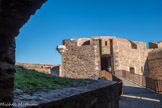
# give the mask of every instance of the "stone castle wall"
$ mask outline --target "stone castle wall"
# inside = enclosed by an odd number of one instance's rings
[[[99,78],[98,74],[100,73],[102,65],[104,64],[101,64],[102,60],[100,60],[106,56],[109,60],[107,61],[112,63],[109,64],[111,64],[112,72],[123,70],[128,71],[132,71],[132,68],[134,73],[141,75],[148,76],[149,71],[148,62],[148,53],[155,49],[152,47],[154,47],[154,45],[157,45],[157,47],[161,47],[161,42],[156,42],[150,43],[150,45],[152,44],[153,46],[150,46],[150,50],[146,48],[146,43],[144,42],[140,42],[132,41],[125,39],[119,38],[112,36],[95,36],[97,37],[86,38],[72,39],[64,40],[64,48],[62,45],[62,52],[60,49],[62,56],[62,76],[64,77],[79,78],[92,78],[95,76],[96,79]]]
[[[149,46],[151,49],[160,48],[162,47],[162,41],[157,41],[159,42],[149,42]]]
[[[132,66],[135,70],[135,73],[142,75],[148,75],[148,60],[147,62],[148,53],[154,49],[148,49],[146,48],[146,44],[147,43],[143,42],[130,41],[126,39],[118,38],[111,36],[101,36],[99,37],[91,37],[93,38],[97,38],[101,40],[101,54],[103,55],[107,54],[111,56],[111,66],[113,69],[113,71],[123,70],[130,71],[130,69]],[[110,40],[111,42],[112,40],[112,46],[111,46]],[[109,47],[113,47],[112,48],[112,51],[111,48]]]
[[[13,38],[11,45],[10,44],[9,48],[5,48],[8,50],[4,51],[3,52],[0,48],[0,103],[3,102],[10,102],[12,103],[13,102],[13,98],[14,82],[14,78],[15,74],[14,76],[15,70],[14,66],[15,62],[15,41]]]
[[[156,49],[149,53],[148,59],[149,69],[149,77],[156,79],[161,79],[162,81],[162,48],[157,48],[159,49]]]
[[[61,99],[61,95],[60,97],[59,95],[59,100],[56,100],[56,99],[58,96],[56,95],[55,94],[52,102],[52,99],[50,100],[51,102],[42,103],[37,106],[37,108],[119,108],[119,100],[120,98],[119,93],[122,92],[118,89],[122,86],[120,84],[116,83],[107,86],[105,83],[100,83],[100,85],[97,85],[97,83],[91,86],[89,85],[86,87],[82,86],[78,91],[77,88],[73,88],[66,91],[66,98]],[[88,90],[88,91],[85,89],[93,88],[95,87],[97,89],[92,90]],[[76,92],[78,94],[74,95],[72,95]],[[63,94],[64,92],[60,90]],[[99,87],[102,86],[104,87]],[[71,93],[72,92],[74,93]],[[68,96],[69,95],[71,96]]]
[[[54,65],[40,64],[36,64],[22,63],[16,62],[17,67],[18,66],[21,66],[27,69],[36,70],[36,71],[48,74],[53,74],[51,75],[59,76],[59,72],[61,72],[60,68],[61,70],[60,65]]]
[[[61,64],[59,65],[55,65],[52,67],[51,68],[51,74],[57,76],[61,76],[62,70],[62,65]]]
[[[92,78],[94,79],[99,76],[98,72],[96,72],[97,69],[93,67],[96,67],[96,53],[94,52],[97,52],[96,47],[92,45],[86,45],[78,46],[78,39],[74,40],[68,39],[70,40],[64,40],[64,44],[66,48],[66,50],[62,55],[62,71],[63,71],[62,75],[63,77],[80,78]],[[83,41],[83,39],[81,43],[85,43]],[[79,45],[81,45],[80,42]],[[87,41],[86,39],[85,41]]]
[[[132,46],[132,42],[129,41],[125,42],[118,41],[117,43],[118,47],[117,57],[116,61],[117,59],[118,69],[116,70],[123,70],[130,71],[130,69],[131,67],[135,69],[135,73],[138,74],[143,75],[144,73],[148,73],[148,68],[147,61],[148,53],[153,49],[146,49],[146,43],[144,42],[133,42],[133,44]]]

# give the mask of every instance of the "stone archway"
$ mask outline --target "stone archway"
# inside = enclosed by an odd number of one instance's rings
[[[0,103],[4,102],[5,103],[12,103],[13,101],[14,80],[14,76],[15,70],[14,65],[15,67],[15,38],[19,33],[20,28],[29,20],[30,16],[35,14],[36,10],[40,8],[47,0],[0,0]]]
[[[107,68],[110,66],[111,68],[111,56],[107,55],[103,55],[105,56],[101,56],[101,70],[106,70],[107,72]]]
[[[130,72],[131,74],[135,74],[135,68],[134,67],[130,67]]]

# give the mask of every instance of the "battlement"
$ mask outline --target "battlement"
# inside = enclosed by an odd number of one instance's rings
[[[101,46],[103,47],[108,46],[106,45],[110,43],[110,39],[112,42],[112,40],[117,43],[121,43],[120,44],[122,43],[122,45],[126,45],[129,47],[127,48],[136,49],[145,49],[143,50],[147,49],[146,44],[146,42],[133,41],[121,38],[120,38],[113,36],[94,36],[90,38],[85,38],[71,39],[67,39],[63,41],[63,45],[68,46],[70,45],[71,46],[73,45],[78,46],[93,45],[93,40],[96,39],[101,41]],[[160,42],[150,42],[149,45],[150,47],[148,48],[152,49],[162,47],[162,41],[158,41]]]
[[[64,77],[79,78],[90,78],[95,79],[99,78],[99,72],[102,70],[107,70],[107,67],[111,66],[113,72],[119,70],[124,70],[133,72],[142,75],[146,73],[148,73],[148,67],[147,62],[148,53],[152,51],[155,47],[156,48],[162,47],[162,41],[156,42],[150,42],[150,49],[147,49],[146,44],[146,42],[131,41],[131,40],[120,38],[113,36],[94,36],[90,38],[89,38],[67,39],[63,41],[63,46],[59,46],[57,47],[58,51],[62,54],[62,76]]]
[[[149,42],[149,47],[150,49],[161,48],[162,46],[162,41],[158,41],[156,42]]]

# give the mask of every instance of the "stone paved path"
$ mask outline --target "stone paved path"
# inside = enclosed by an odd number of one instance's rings
[[[121,77],[120,78],[123,82],[123,87],[124,93],[121,97],[120,101],[119,102],[119,108],[162,108],[162,95],[154,93],[150,91],[143,87],[136,85],[136,84],[129,81]]]

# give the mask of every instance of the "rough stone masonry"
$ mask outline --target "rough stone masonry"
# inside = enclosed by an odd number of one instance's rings
[[[156,42],[150,42],[149,45],[150,49],[146,48],[146,43],[144,42],[140,42],[132,41],[125,39],[119,38],[112,36],[95,36],[97,37],[86,38],[72,39],[68,39],[63,41],[63,45],[58,46],[57,49],[62,55],[62,72],[60,72],[60,76],[64,77],[77,78],[86,78],[97,79],[99,78],[99,74],[102,70],[106,70],[110,65],[112,69],[112,73],[115,74],[115,71],[119,71],[123,70],[142,75],[147,76],[149,76],[149,68],[150,70],[148,63],[148,54],[153,51],[151,50],[159,49],[162,45],[162,41]],[[155,73],[157,72],[152,71],[151,72],[151,73]],[[155,70],[162,71],[162,70],[154,69]]]
[[[31,15],[35,14],[36,10],[39,9],[46,0],[0,0],[0,102],[12,103],[13,101],[13,95],[14,83],[14,79],[15,67],[14,69],[15,61],[15,37],[19,34],[19,30],[29,19]]]

